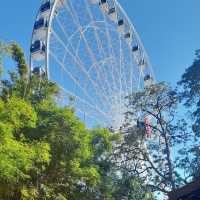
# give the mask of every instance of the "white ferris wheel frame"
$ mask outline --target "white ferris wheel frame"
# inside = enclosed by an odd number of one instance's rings
[[[140,61],[145,61],[144,65],[137,64],[141,74],[142,79],[145,75],[144,73],[144,69],[147,68],[149,69],[149,72],[153,80],[154,79],[155,81],[155,78],[152,67],[147,54],[139,36],[134,26],[131,22],[129,18],[124,10],[118,2],[117,0],[111,0],[113,3],[115,7],[117,14],[118,17],[119,16],[118,12],[119,13],[123,15],[125,19],[122,19],[125,21],[129,28],[131,34],[133,34],[140,51],[139,58],[137,54],[137,59]],[[56,14],[56,12],[59,12],[59,6],[61,6],[71,0],[52,0],[50,1],[51,5],[50,9],[46,16],[46,17],[48,24],[47,28],[43,31],[45,31],[45,35],[44,39],[42,39],[46,47],[43,57],[44,64],[43,69],[45,69],[45,74],[48,79],[52,79],[50,77],[49,70],[49,66],[50,46],[50,38],[52,30],[52,24],[54,17]],[[35,59],[32,53],[30,53],[30,74],[36,66],[33,65]],[[35,41],[36,34],[35,32],[33,28],[33,31],[31,41],[32,45]],[[37,13],[36,19],[40,19],[43,15],[43,13],[39,10],[38,15]],[[135,55],[133,52],[133,59],[135,59]],[[99,0],[99,6],[101,1],[102,0]],[[91,2],[93,0],[87,0]],[[117,16],[117,20],[120,20],[119,19]],[[43,2],[47,2],[47,0],[46,1]],[[40,37],[39,40],[41,40]]]

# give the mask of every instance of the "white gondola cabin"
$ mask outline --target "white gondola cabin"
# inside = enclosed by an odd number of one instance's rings
[[[140,66],[141,62],[140,49],[141,48],[137,45],[136,45],[132,47],[132,51],[134,58],[134,59],[136,63],[136,64]]]
[[[45,18],[49,16],[51,9],[51,1],[49,0],[47,1],[46,1],[42,4],[40,8],[40,12],[41,16],[43,16]]]
[[[144,86],[147,87],[151,86],[152,85],[154,81],[153,77],[149,74],[145,76],[144,79]]]
[[[124,20],[122,19],[118,21],[118,29],[117,27],[118,32],[122,32],[120,33],[124,32],[125,24],[124,25]]]
[[[141,58],[138,60],[138,64],[142,71],[144,71],[147,66],[147,63],[145,59],[143,58]]]
[[[116,8],[114,7],[112,8],[110,8],[108,12],[108,14],[111,20],[115,22],[117,22],[117,15]]]
[[[48,21],[43,18],[41,18],[35,22],[34,27],[34,36],[39,39],[45,38],[46,36],[48,25]]]
[[[107,13],[109,12],[109,6],[107,2],[107,0],[100,0],[100,6],[103,11]]]
[[[132,47],[132,52],[137,52],[139,50],[139,46],[137,45],[136,45]]]
[[[132,44],[132,36],[130,32],[129,32],[125,34],[124,37],[126,41],[129,46]]]
[[[36,40],[31,46],[30,50],[32,58],[35,60],[39,61],[44,59],[45,57],[46,47],[44,43],[45,42],[43,42],[40,40]]]

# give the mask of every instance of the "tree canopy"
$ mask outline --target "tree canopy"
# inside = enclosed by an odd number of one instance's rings
[[[55,99],[56,95],[59,99],[59,89],[57,85],[36,74],[29,75],[29,68],[26,63],[23,51],[16,43],[6,44],[0,43],[0,55],[7,53],[16,64],[16,70],[8,72],[10,78],[6,79],[1,75],[0,86],[0,199],[9,200],[54,200],[103,199],[108,200],[115,199],[119,199],[120,195],[125,199],[130,199],[139,200],[144,197],[149,200],[153,199],[152,195],[138,177],[128,176],[121,176],[122,173],[113,165],[110,158],[114,150],[114,146],[119,140],[119,134],[114,134],[104,128],[99,128],[89,129],[75,116],[74,109],[69,105],[62,106],[58,105]],[[2,64],[2,68],[5,72],[6,67]]]
[[[194,138],[192,142],[193,144],[188,151],[192,153],[192,158],[190,162],[191,164],[190,170],[194,178],[194,179],[198,179],[200,176],[200,144],[199,146],[200,138],[200,50],[197,50],[195,54],[195,58],[191,66],[186,69],[179,82],[180,90],[180,98],[181,100],[184,104],[190,114],[191,128],[194,134]]]
[[[7,200],[84,200],[122,200],[151,200],[156,199],[152,192],[158,192],[166,195],[171,191],[192,180],[200,177],[200,148],[199,144],[200,134],[200,102],[199,98],[200,86],[200,51],[196,51],[196,57],[193,63],[184,73],[175,90],[164,82],[153,84],[126,97],[127,107],[128,112],[125,113],[125,122],[118,134],[102,127],[88,129],[84,123],[76,116],[73,105],[60,106],[55,99],[60,98],[60,91],[58,86],[43,76],[30,72],[23,51],[17,43],[5,44],[0,41],[0,165],[0,199]],[[16,70],[6,72],[3,59],[5,55],[14,61]],[[189,111],[190,118],[179,115]],[[3,72],[8,74],[7,79],[4,78]]]

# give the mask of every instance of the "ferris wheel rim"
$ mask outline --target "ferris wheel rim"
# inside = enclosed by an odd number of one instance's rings
[[[128,23],[128,25],[132,31],[136,35],[137,39],[137,43],[138,42],[140,47],[142,47],[142,52],[144,53],[145,61],[146,61],[148,66],[151,70],[151,74],[155,81],[155,76],[150,61],[140,37],[129,17],[126,13],[122,6],[119,4],[118,0],[112,0],[117,8],[116,11],[117,12],[119,8],[120,10],[120,12],[124,15],[126,20]],[[49,41],[50,39],[52,22],[55,14],[56,7],[59,2],[65,2],[66,4],[66,0],[54,0],[50,3],[52,3],[52,7],[48,17],[49,25],[46,34],[46,40],[45,38],[47,49],[45,55],[46,64],[45,65],[45,69],[47,74],[47,78],[49,78],[49,65],[48,61],[49,49]],[[34,30],[33,30],[31,40],[31,44],[33,41]],[[32,66],[32,58],[30,54],[30,66]],[[40,12],[39,10],[36,16],[36,20],[37,19],[39,15],[40,17]],[[31,74],[31,69],[30,72]]]
[[[51,34],[53,34],[52,24],[56,11],[58,4],[63,2],[65,4],[69,3],[64,0],[53,0],[55,1],[51,1],[52,6],[48,16],[48,27],[46,31],[45,41],[46,45],[45,58],[45,73],[48,79],[51,80],[49,69],[50,68],[49,63],[49,56],[51,55],[50,48],[50,42]],[[128,23],[129,30],[136,36],[136,41],[140,48],[141,53],[142,52],[140,56],[145,59],[146,64],[151,71],[151,74],[155,80],[155,76],[153,72],[152,67],[150,63],[149,59],[142,42],[134,26],[131,22],[130,18],[129,18],[124,10],[118,2],[117,0],[112,0],[117,9],[116,8],[117,12],[121,12],[124,17],[127,24]],[[31,53],[30,56],[30,73],[32,73],[32,62],[34,59],[33,60]],[[34,29],[32,35],[31,43],[33,43],[34,39]],[[87,25],[84,29],[83,31],[86,31],[91,27]],[[37,15],[36,19],[40,18],[40,10]],[[70,37],[69,40],[74,37],[72,36],[76,34],[77,33],[73,33]],[[143,72],[141,68],[139,68],[140,72],[141,73]],[[140,78],[145,75],[142,74],[140,74]],[[92,21],[93,23],[97,23],[97,21]],[[121,37],[125,35],[119,34]],[[96,26],[90,26],[93,28]],[[78,30],[75,32],[79,33]],[[131,45],[130,47],[129,46],[131,52]],[[139,87],[140,83],[139,82],[138,87]],[[140,64],[137,64],[138,68],[139,67],[138,65]],[[110,103],[108,99],[108,103]],[[98,27],[97,27],[95,28],[100,28]],[[140,82],[141,80],[138,81]]]

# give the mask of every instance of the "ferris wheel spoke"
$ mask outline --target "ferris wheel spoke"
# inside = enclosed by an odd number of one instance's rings
[[[98,109],[97,105],[94,105],[89,102],[88,102],[79,96],[72,92],[64,88],[60,85],[61,90],[65,92],[63,93],[65,93],[70,96],[75,97],[75,99],[77,99],[84,104],[90,107],[90,108],[95,110],[99,113],[106,118],[110,119],[108,118],[108,114],[106,113],[102,110]]]
[[[74,48],[72,44],[70,38],[68,41],[69,45],[71,46],[72,50],[76,52],[75,55],[75,56],[79,61],[81,64],[82,62],[80,58],[79,56],[78,58],[78,49],[80,45],[81,37],[80,37],[76,50]],[[69,38],[69,37],[66,32],[65,29],[62,24],[58,18],[56,18],[59,26],[63,32],[65,36],[66,39]],[[88,71],[89,72],[92,68],[97,67],[98,67],[98,66],[101,61],[97,62],[99,63],[94,63],[90,68]],[[91,24],[94,24],[94,22],[91,22]],[[87,26],[84,28],[87,29]],[[111,94],[106,94],[109,95]]]
[[[75,108],[75,111],[78,112],[82,113],[84,116],[84,122],[86,122],[85,116],[86,116],[90,119],[94,119],[95,121],[99,123],[99,125],[107,126],[105,125],[107,125],[107,121],[106,118],[98,117],[100,116],[96,114],[98,113],[100,114],[99,112],[95,113],[94,112],[95,110],[90,109],[92,108],[88,109],[87,110],[87,106],[83,105],[84,106],[80,106],[80,103],[78,107],[77,105]],[[110,122],[110,119],[109,120]]]
[[[123,120],[123,117],[124,119],[123,115],[125,112],[125,96],[127,96],[129,92],[128,91],[125,75],[125,73],[123,69],[125,68],[124,57],[122,47],[122,43],[123,43],[122,39],[119,34],[119,44],[120,42],[119,47],[119,66],[120,82],[120,100],[119,98],[120,106],[120,120],[122,124]]]
[[[74,31],[76,32],[71,35],[71,36],[66,32],[66,28],[65,28],[63,23],[61,22],[62,20],[58,17],[56,17],[56,21],[58,25],[65,37],[67,46],[70,46],[73,50],[74,52],[74,49],[77,49],[80,44],[81,38],[80,34],[79,37],[77,44],[77,48],[75,48],[74,48],[71,40],[80,32],[78,31]],[[76,53],[75,55],[77,55]]]
[[[88,52],[93,63],[97,63],[96,59],[89,44],[88,43],[87,39],[86,39],[84,34],[82,30],[82,27],[79,21],[78,17],[75,12],[73,7],[74,6],[69,3],[71,2],[67,2],[70,4],[70,7],[69,7],[68,3],[67,5],[65,4],[66,11],[68,11],[71,15],[74,21],[74,22],[78,28],[86,46]],[[109,82],[106,78],[106,74],[103,74],[103,79],[106,81],[104,81],[106,85],[105,91],[108,91],[108,89],[111,91]],[[98,76],[100,76],[100,74],[97,68],[95,67]],[[110,98],[110,95],[108,95],[108,98]],[[111,99],[109,99],[109,102],[111,102]],[[71,7],[71,10],[70,8]]]
[[[131,53],[130,60],[131,60],[130,63],[130,77],[131,91],[131,95],[134,91],[133,90],[134,86],[136,89],[137,87],[138,86],[135,87],[135,83],[137,82],[136,79],[136,75],[133,70],[133,68],[135,65],[135,64],[132,53],[132,49],[130,49],[130,55]]]
[[[121,40],[119,40],[120,42],[119,55],[120,53],[119,60],[119,67],[120,81],[120,99],[119,100],[120,106],[119,110],[120,108],[120,115],[122,112],[122,73],[121,69],[122,65],[120,64],[122,64],[121,57],[122,56],[121,53],[122,55],[121,48]],[[121,124],[121,120],[120,118],[120,122]]]
[[[85,96],[89,99],[93,99],[92,96],[90,96],[85,88],[80,85],[80,84],[71,72],[68,71],[62,62],[60,62],[60,61],[51,51],[50,53],[51,55],[57,63],[61,66],[63,70],[71,79],[78,87],[79,88],[84,92]],[[97,107],[98,110],[102,110],[93,102],[92,101],[92,105]],[[110,109],[106,107],[109,105],[111,104],[105,104],[105,103],[104,101],[103,108],[105,105],[105,108]]]
[[[125,69],[124,57],[122,49],[121,51],[121,55],[122,53],[121,58],[121,67],[122,81],[124,86],[123,87],[123,95],[124,93],[126,97],[127,96],[129,95],[128,86],[126,74],[125,70],[126,68]]]
[[[66,46],[65,44],[59,37],[52,28],[52,33],[58,41],[63,46],[65,50],[72,58],[77,65],[82,71],[91,82],[93,86],[94,90],[95,88],[96,93],[99,97],[101,99],[101,103],[105,106],[106,104],[104,103],[107,103],[107,105],[111,105],[110,99],[107,96],[105,92],[101,91],[101,92],[97,90],[104,84],[102,82],[99,87],[98,84],[92,79],[90,75],[85,69],[80,62],[80,58],[74,57],[74,56]],[[104,99],[105,101],[102,100]]]
[[[75,57],[80,59],[81,60],[79,56],[78,55],[79,50],[81,42],[81,36],[80,38],[75,52]]]
[[[101,12],[104,19],[106,31],[107,38],[109,45],[110,48],[109,48],[111,52],[111,54],[115,57],[116,57],[114,52],[113,47],[111,40],[110,34],[108,26],[108,22],[107,22],[105,14],[102,12]],[[119,64],[116,62],[117,59],[115,59],[116,68],[117,69]],[[125,87],[127,92],[128,94],[128,85],[127,83]],[[119,78],[122,78],[123,76],[122,74],[118,73],[119,74]],[[121,41],[121,38],[119,34],[119,41]],[[124,55],[119,54],[122,56]],[[121,45],[120,48],[121,50]],[[122,60],[123,62],[123,57]],[[122,63],[121,61],[120,63]],[[123,71],[122,72],[123,74]]]
[[[84,108],[85,109],[81,109],[79,105],[79,107],[76,106],[75,108],[75,112],[77,113],[81,113],[84,117],[84,119],[82,119],[86,124],[86,120],[85,117],[87,116],[88,119],[96,120],[94,121],[100,124],[99,125],[107,126],[105,125],[107,125],[106,120],[99,119],[97,115],[96,117],[95,115],[92,111],[91,113],[91,108],[89,111]],[[60,99],[57,101],[61,102],[62,100]],[[72,105],[71,105],[72,107],[74,106]]]
[[[75,49],[73,46],[71,40],[73,37],[70,38],[70,37],[67,33],[64,27],[64,26],[58,17],[57,16],[56,20],[65,37],[65,38],[67,41],[67,45],[64,46],[68,49],[68,46],[70,46],[73,51],[72,55],[73,54],[77,59],[79,59],[78,55],[78,51],[81,41],[81,37],[80,35],[77,43],[77,47]]]
[[[68,71],[62,62],[55,56],[53,52],[49,51],[51,52],[49,52],[52,57],[59,65],[63,69],[63,73],[64,71],[77,86],[79,88],[83,91],[87,98],[88,96],[88,99],[92,99],[92,98],[88,93],[80,84],[77,80],[75,76],[69,71]],[[91,104],[95,105],[94,103]]]
[[[90,115],[92,114],[81,110],[80,108],[76,108],[77,110],[85,116],[86,116],[91,119],[93,119],[98,123],[100,124],[98,125],[102,125],[106,127],[107,126],[106,122],[98,119],[92,115]]]
[[[144,78],[143,70],[140,66],[139,71],[139,75],[138,86],[137,90],[138,89],[139,91],[141,83],[143,76]]]
[[[98,35],[96,28],[96,23],[94,19],[90,9],[87,2],[85,1],[87,0],[84,0],[85,6],[86,4],[86,9],[92,22],[94,25],[94,32],[96,41],[98,46],[98,49],[101,53],[102,51],[103,57],[107,57],[107,55],[106,55],[101,41],[99,37],[99,33]]]
[[[98,66],[106,62],[110,62],[109,61],[114,59],[111,57],[107,57],[101,60],[96,64],[91,65],[87,72],[90,73],[88,72],[92,71],[92,68],[93,70],[95,66]]]
[[[76,106],[75,110],[77,114],[78,112],[82,114],[83,114],[83,115],[88,117],[88,118],[92,119],[101,124],[107,124],[105,122],[100,120],[92,113],[88,114],[88,113],[85,108],[84,110],[79,107]],[[62,99],[60,98],[58,98],[58,102],[62,103],[60,102],[64,102],[62,101],[65,97],[62,96]],[[62,94],[65,92],[63,90]],[[68,94],[66,94],[67,96],[68,99]],[[73,105],[68,105],[71,106],[73,107]],[[84,121],[85,123],[85,118]],[[65,101],[64,103],[66,103]]]
[[[106,53],[103,47],[102,40],[101,41],[98,31],[97,33],[96,25],[96,21],[94,19],[93,15],[89,6],[88,7],[88,2],[85,1],[87,0],[84,0],[88,14],[89,14],[91,20],[94,24],[94,32],[96,40],[98,47],[99,52],[102,52],[103,57],[107,57]],[[108,70],[108,72],[103,74],[105,74],[105,75],[109,73],[112,72],[112,70]],[[113,91],[112,86],[111,88],[111,92],[110,90],[111,94],[109,95],[111,95]],[[110,64],[113,69],[113,64],[110,63]],[[111,73],[111,77],[113,78],[113,74]],[[109,79],[108,77],[107,79]]]
[[[115,80],[114,76],[115,78],[114,71],[117,69],[118,65],[116,57],[115,52],[116,51],[114,51],[111,39],[110,31],[108,23],[106,19],[106,17],[104,13],[102,12],[101,12],[103,17],[106,31],[107,39],[109,46],[109,51],[111,55],[111,56],[115,58],[114,60],[115,68],[112,64],[112,75],[113,83],[115,86],[116,90],[118,90],[116,78]]]
[[[106,64],[106,63],[109,63],[113,61],[113,58],[111,57],[107,57],[109,58],[104,58],[104,59],[99,61],[98,65],[96,67],[98,66],[98,68],[104,68],[100,66],[102,66]],[[104,77],[100,78],[97,74],[97,77],[95,78],[97,78],[100,85],[103,84],[104,80],[102,78]],[[113,93],[111,95],[112,100],[112,104],[116,102],[113,101],[113,96],[116,91],[117,90],[113,90]],[[88,71],[89,74],[95,66],[96,65],[92,65]],[[110,66],[108,64],[106,65]],[[108,95],[110,95],[109,93]]]
[[[134,92],[133,88],[135,87],[136,90],[137,86],[136,88],[135,85],[136,81],[137,83],[136,79],[137,75],[136,71],[133,70],[136,65],[134,62],[132,49],[129,46],[129,55],[130,55],[129,59],[129,63],[127,63],[127,64],[129,71],[127,71],[128,75],[127,76],[127,80],[129,87],[128,89],[129,93],[128,95],[133,93]]]
[[[120,68],[121,72],[121,76],[123,80],[122,86],[123,84],[124,86],[125,97],[127,95],[128,97],[129,93],[128,86],[128,81],[127,83],[128,79],[125,77],[127,77],[126,72],[125,70],[127,69],[124,57],[125,56],[124,53],[123,48],[122,46],[124,41],[122,41],[122,38],[119,34],[120,46],[120,62],[121,68],[120,66],[121,70]]]
[[[88,77],[89,75],[86,71],[83,65],[83,64],[78,56],[76,57],[68,48],[56,32],[52,29],[52,33],[55,37],[58,42],[62,45],[66,52],[67,53],[71,56],[76,64],[80,67],[81,67],[82,71],[87,74]],[[91,81],[92,81],[91,77],[89,77]],[[97,65],[95,62],[95,66]]]

